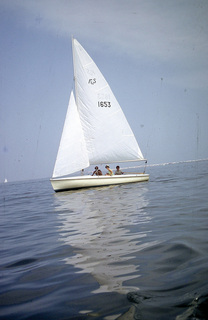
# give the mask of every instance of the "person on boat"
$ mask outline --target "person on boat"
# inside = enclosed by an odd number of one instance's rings
[[[113,175],[113,171],[110,169],[109,165],[106,165],[105,168],[109,171],[105,174],[111,176]]]
[[[116,166],[115,176],[116,175],[121,175],[125,173],[120,170],[120,166]]]
[[[97,167],[99,166],[96,166],[94,171],[92,175],[92,176],[95,175],[99,176],[102,175],[102,171]]]

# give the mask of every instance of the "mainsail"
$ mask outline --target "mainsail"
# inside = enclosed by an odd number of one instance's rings
[[[130,161],[143,160],[143,156],[134,135],[125,117],[121,108],[104,77],[92,59],[76,39],[73,39],[73,48],[74,70],[75,79],[76,101],[85,138],[90,164],[95,164]]]
[[[85,168],[92,164],[113,163],[143,160],[143,156],[133,133],[128,123],[120,106],[112,92],[107,82],[94,62],[77,40],[73,39],[73,57],[75,85],[76,103],[72,92],[71,94],[67,114],[55,165],[53,174],[53,178],[70,174]]]

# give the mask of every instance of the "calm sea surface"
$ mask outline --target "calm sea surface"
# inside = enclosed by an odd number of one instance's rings
[[[67,319],[119,319],[164,320],[208,319],[208,160],[146,168],[151,177],[149,182],[58,193],[54,193],[48,180],[41,180],[1,184],[0,189],[0,319],[36,319],[40,320]]]

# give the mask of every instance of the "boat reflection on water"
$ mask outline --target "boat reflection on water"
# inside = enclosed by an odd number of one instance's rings
[[[153,244],[144,240],[147,235],[143,226],[149,222],[151,218],[146,213],[145,208],[148,204],[145,198],[146,186],[129,185],[118,187],[108,187],[60,193],[55,194],[56,209],[59,213],[59,218],[61,222],[60,233],[60,240],[69,245],[73,248],[75,255],[66,258],[65,262],[79,268],[79,273],[90,273],[100,285],[99,289],[93,292],[117,292],[125,294],[131,290],[138,290],[138,288],[124,285],[125,282],[139,277],[139,265],[135,263],[134,259],[138,251]]]

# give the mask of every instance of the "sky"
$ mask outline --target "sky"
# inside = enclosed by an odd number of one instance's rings
[[[71,90],[73,86],[73,73],[71,39],[72,35],[77,39],[94,60],[105,77],[121,106],[135,135],[144,156],[150,164],[192,160],[208,158],[208,0],[53,0],[0,0],[0,177],[0,183],[6,178],[10,181],[15,181],[51,177],[61,136]]]

